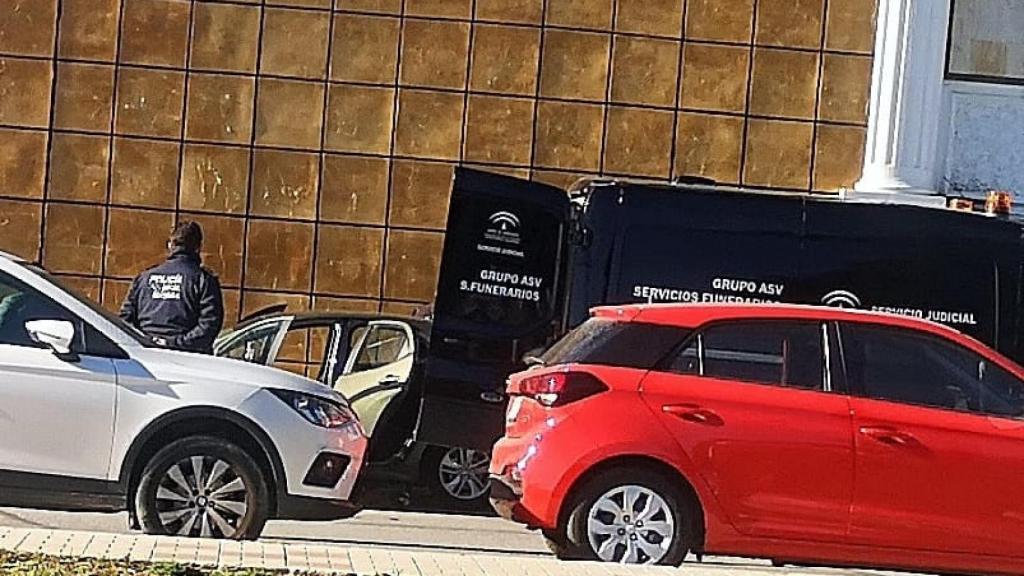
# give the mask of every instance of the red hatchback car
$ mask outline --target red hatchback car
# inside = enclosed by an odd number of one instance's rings
[[[826,308],[782,306],[632,306],[596,309],[592,318],[545,353],[544,365],[510,377],[506,436],[495,446],[491,468],[492,503],[503,516],[543,531],[558,556],[628,563],[680,564],[689,553],[763,557],[783,562],[971,572],[1024,573],[1024,369],[951,328],[915,319]]]

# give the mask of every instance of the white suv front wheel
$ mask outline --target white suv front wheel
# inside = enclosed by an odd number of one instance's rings
[[[260,535],[269,515],[269,499],[267,483],[264,474],[249,454],[242,449],[219,438],[203,436],[193,436],[174,442],[155,454],[144,469],[135,496],[136,509],[144,531],[150,534],[211,538],[254,539]]]

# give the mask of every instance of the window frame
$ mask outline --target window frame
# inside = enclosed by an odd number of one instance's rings
[[[215,355],[221,357],[237,360],[256,365],[273,366],[277,359],[277,355],[283,342],[286,333],[293,322],[294,317],[268,317],[256,321],[249,325],[224,335],[222,340],[215,345]],[[228,350],[244,342],[251,341],[252,334],[268,328],[274,328],[274,334],[268,339],[267,357],[265,362],[258,362],[241,358],[236,358],[227,355]]]
[[[1024,76],[1019,77],[1005,76],[995,76],[983,74],[955,72],[951,69],[952,64],[955,22],[956,16],[957,0],[950,0],[949,18],[946,38],[944,71],[944,79],[948,81],[966,82],[976,84],[991,84],[1013,86],[1024,86]]]
[[[682,376],[691,376],[696,378],[725,380],[736,383],[771,387],[776,389],[820,393],[845,393],[845,390],[836,390],[832,380],[834,367],[830,366],[831,350],[830,321],[819,319],[802,319],[749,317],[712,321],[699,326],[661,361],[657,365],[655,370]],[[806,325],[814,327],[820,333],[821,357],[821,386],[814,388],[807,388],[796,386],[785,386],[780,383],[775,383],[733,378],[725,379],[707,375],[705,371],[705,355],[704,334],[710,330],[725,326],[746,324],[769,325],[773,324]],[[672,366],[676,359],[696,342],[699,369],[696,374],[673,370]]]
[[[903,335],[907,335],[927,343],[950,347],[956,350],[970,355],[998,368],[1017,380],[1024,390],[1024,380],[1015,374],[995,358],[977,351],[954,340],[940,335],[895,325],[873,322],[859,322],[844,320],[836,324],[842,358],[841,363],[844,380],[848,381],[848,371],[843,332],[844,326],[851,325],[871,329],[880,329]],[[1024,416],[1011,416],[987,412],[983,407],[979,409],[964,409],[911,402],[895,399],[874,397],[869,395],[860,387],[849,384],[847,392],[851,397],[919,409],[936,410],[954,414],[988,418],[998,418],[1012,420],[1018,422],[1024,420]]]
[[[365,328],[365,332],[361,334],[354,345],[350,344],[347,357],[338,377],[374,370],[400,362],[414,355],[416,347],[415,334],[411,326],[403,322],[388,320],[374,320],[362,325],[353,327],[348,331],[350,339],[358,328]],[[393,361],[357,371],[359,356],[367,349],[366,345],[372,334],[379,329],[388,329],[402,332],[405,338],[402,353]]]
[[[281,332],[274,359],[268,366],[296,373],[311,379],[320,380],[324,373],[327,357],[331,350],[335,329],[336,322],[300,317],[295,317]],[[301,337],[303,353],[299,359],[292,357],[281,357],[287,345],[295,345],[288,340],[294,336]],[[322,349],[314,348],[315,339],[314,331],[326,331],[324,340],[325,344]],[[313,360],[315,354],[323,353],[323,357],[318,360]]]

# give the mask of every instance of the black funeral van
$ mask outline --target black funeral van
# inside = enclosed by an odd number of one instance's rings
[[[431,355],[420,420],[419,439],[450,446],[475,446],[485,449],[502,433],[504,402],[501,393],[507,374],[522,368],[524,356],[541,350],[566,331],[585,320],[592,305],[645,302],[777,302],[833,305],[909,315],[945,323],[990,345],[1017,361],[1024,360],[1021,338],[1022,230],[1015,220],[949,209],[940,197],[937,206],[850,201],[835,196],[738,190],[703,182],[668,184],[602,179],[582,180],[569,192],[538,183],[462,168],[455,174],[431,336]]]

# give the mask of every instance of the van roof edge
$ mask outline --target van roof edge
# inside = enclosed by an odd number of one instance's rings
[[[585,176],[578,179],[568,190],[572,194],[577,193],[588,187],[601,186],[648,186],[671,190],[692,190],[807,198],[820,201],[854,204],[876,204],[898,206],[906,206],[953,211],[949,206],[949,200],[958,197],[941,193],[907,192],[880,192],[860,191],[844,188],[834,192],[823,192],[776,188],[761,188],[722,183],[677,181],[638,177]],[[959,213],[988,217],[992,216],[982,211],[960,212]],[[1020,222],[1020,218],[1015,213],[1009,220]]]

